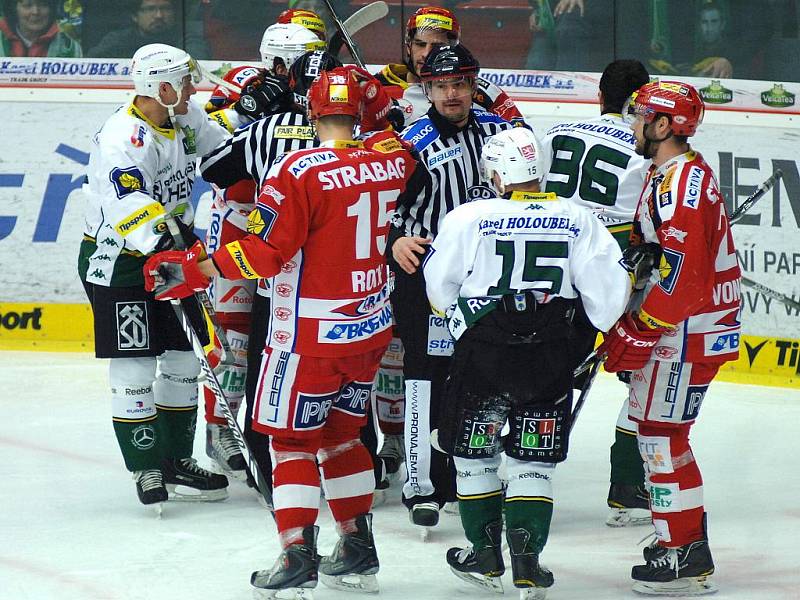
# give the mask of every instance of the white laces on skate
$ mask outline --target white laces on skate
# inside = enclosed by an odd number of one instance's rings
[[[456,556],[458,562],[462,564],[468,560],[473,552],[474,548],[470,545],[459,550]]]
[[[162,474],[161,474],[160,470],[155,469],[153,470],[149,470],[138,472],[134,478],[140,485],[143,491],[147,491],[159,488],[163,486]]]
[[[200,467],[195,458],[189,458],[184,458],[177,461],[185,470],[195,475],[204,477],[208,477],[212,475],[212,473],[202,467]]]
[[[223,459],[227,461],[233,456],[241,453],[239,445],[231,429],[227,427],[223,427],[219,429],[219,436],[217,442],[218,447]]]
[[[677,548],[666,548],[667,552],[659,555],[650,560],[650,563],[655,567],[661,567],[666,566],[675,573],[676,579],[679,575],[679,565]]]

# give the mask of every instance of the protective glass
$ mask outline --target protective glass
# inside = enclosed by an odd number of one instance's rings
[[[622,109],[622,117],[625,123],[632,127],[638,117],[642,117],[645,123],[651,122],[655,114],[655,112],[649,107],[636,101],[638,93],[634,92],[626,101]]]

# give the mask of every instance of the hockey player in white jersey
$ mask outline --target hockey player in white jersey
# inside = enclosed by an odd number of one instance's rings
[[[598,97],[602,115],[588,120],[565,122],[552,127],[541,142],[549,167],[546,175],[545,190],[590,209],[611,232],[623,250],[628,247],[633,218],[650,161],[636,154],[632,132],[622,118],[621,111],[626,99],[649,80],[648,72],[640,62],[635,60],[617,60],[607,66],[601,75]],[[609,526],[648,524],[651,520],[643,464],[636,441],[637,425],[628,418],[627,402],[623,402],[616,424],[615,441],[610,450],[611,475],[607,502],[610,509],[606,522]],[[580,317],[575,324],[583,324],[583,354],[587,356],[594,346],[597,331]],[[624,373],[620,377],[624,382],[629,374]]]
[[[85,192],[88,198],[84,234],[79,256],[79,273],[94,313],[95,350],[97,358],[110,358],[109,374],[114,428],[126,467],[133,473],[140,502],[158,505],[169,498],[219,500],[227,497],[227,478],[200,468],[192,457],[198,398],[199,364],[170,305],[154,301],[153,294],[145,292],[142,271],[147,255],[169,247],[173,243],[164,219],[173,216],[187,235],[191,235],[193,211],[190,199],[195,178],[195,160],[222,143],[229,134],[190,99],[200,78],[193,60],[185,51],[163,44],[149,44],[137,50],[132,59],[131,72],[136,94],[131,102],[118,108],[94,137]],[[200,306],[191,299],[183,305],[186,312],[202,324]]]
[[[462,523],[471,547],[449,549],[446,559],[455,575],[482,587],[502,592],[501,576],[506,568],[501,550],[504,513],[514,583],[523,598],[543,598],[555,579],[538,561],[547,540],[553,508],[552,478],[556,464],[566,459],[571,421],[573,371],[577,364],[571,346],[574,335],[573,319],[579,297],[592,324],[601,331],[607,330],[626,307],[631,283],[619,262],[623,256],[613,237],[587,209],[539,190],[543,172],[543,153],[533,132],[519,127],[491,136],[483,147],[481,167],[485,179],[492,182],[500,197],[463,204],[447,214],[424,265],[428,296],[434,310],[447,315],[449,329],[456,340],[438,432],[439,447],[453,455],[457,471],[457,491]],[[504,493],[498,474],[501,450],[507,454],[508,485]],[[499,432],[508,421],[510,434],[502,439]]]

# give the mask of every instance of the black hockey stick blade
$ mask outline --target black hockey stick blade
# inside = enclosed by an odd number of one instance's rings
[[[757,188],[729,217],[729,221],[731,226],[741,219],[746,212],[750,210],[755,203],[762,197],[783,177],[783,173],[781,169],[777,169],[774,173]]]
[[[356,65],[361,68],[365,68],[365,64],[361,55],[360,50],[352,38],[350,34],[337,14],[330,0],[323,0],[330,14],[343,38],[344,42],[348,49]]]

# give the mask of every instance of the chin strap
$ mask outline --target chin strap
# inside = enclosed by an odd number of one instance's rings
[[[642,155],[647,159],[651,159],[654,157],[657,150],[657,144],[667,140],[673,136],[672,130],[670,129],[667,135],[661,139],[653,138],[648,135],[648,129],[655,121],[653,123],[645,124],[643,131],[645,142],[643,149],[644,154]]]

